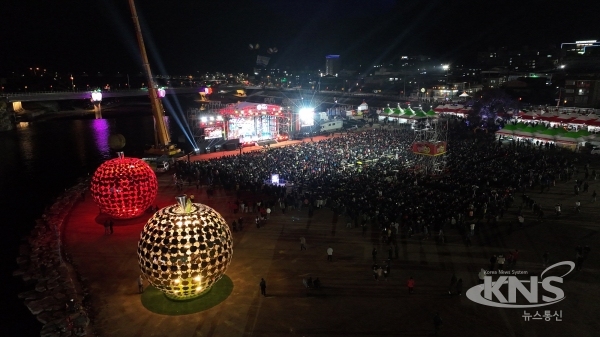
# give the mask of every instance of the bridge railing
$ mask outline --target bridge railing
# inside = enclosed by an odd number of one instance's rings
[[[42,94],[58,94],[62,93],[66,94],[71,93],[85,93],[95,91],[90,89],[85,90],[61,90],[39,91],[15,92],[4,92],[0,93],[0,96],[32,96]],[[106,90],[102,92],[128,92],[141,91],[144,89],[118,89],[116,90]]]
[[[86,93],[90,93],[96,90],[87,89],[89,90],[62,90],[40,91],[14,92],[1,92],[0,97],[30,96],[34,96],[48,94],[63,94]],[[143,89],[120,89],[102,90],[102,92],[106,94],[113,93],[119,93],[136,92],[134,93],[143,92],[147,92],[147,89]],[[167,93],[180,90],[185,91],[192,89],[198,89],[193,87],[178,87],[174,88],[165,88]]]
[[[89,92],[92,90],[77,90],[73,91],[69,90],[62,91],[58,90],[53,90],[55,91],[46,91],[24,92],[4,92],[0,93],[0,96],[31,96],[43,94],[51,94],[66,93]]]

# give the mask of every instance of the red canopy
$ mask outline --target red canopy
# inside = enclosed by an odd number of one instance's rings
[[[557,117],[561,120],[559,121],[568,122],[569,122],[573,120],[577,119],[577,116],[564,115],[560,115]]]
[[[558,122],[558,116],[553,114],[541,114],[539,118],[540,120],[547,121]]]
[[[552,117],[547,119],[546,121],[551,122],[558,123],[566,121],[561,119],[560,120],[559,116],[554,116]]]

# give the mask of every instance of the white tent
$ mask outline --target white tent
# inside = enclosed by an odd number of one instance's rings
[[[369,109],[367,103],[363,101],[363,103],[358,106],[357,110],[360,111],[364,111]]]

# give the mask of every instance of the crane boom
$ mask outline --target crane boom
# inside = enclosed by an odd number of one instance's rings
[[[135,28],[144,70],[146,75],[151,103],[152,112],[155,120],[155,144],[156,148],[163,148],[168,151],[168,147],[170,142],[170,138],[164,119],[164,110],[161,102],[158,96],[157,89],[153,79],[151,70],[145,47],[141,29],[138,18],[134,0],[129,0],[129,3]]]

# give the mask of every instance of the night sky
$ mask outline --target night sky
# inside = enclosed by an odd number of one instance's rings
[[[576,0],[564,2],[530,0],[520,1],[360,0],[222,0],[218,1],[198,0],[137,0],[136,5],[143,25],[148,53],[155,73],[186,74],[205,71],[250,72],[258,52],[249,50],[248,44],[260,44],[259,54],[267,56],[266,48],[275,47],[280,51],[272,56],[270,66],[292,69],[309,69],[324,68],[324,55],[340,53],[345,68],[356,69],[358,65],[366,66],[390,61],[400,54],[433,56],[443,61],[474,60],[477,51],[484,51],[489,46],[523,46],[542,47],[587,39],[600,39],[600,30],[596,16],[600,9],[598,2]],[[3,2],[0,29],[3,34],[0,73],[32,67],[38,67],[61,72],[128,72],[141,70],[133,26],[127,0],[63,0],[59,1],[9,0]]]

